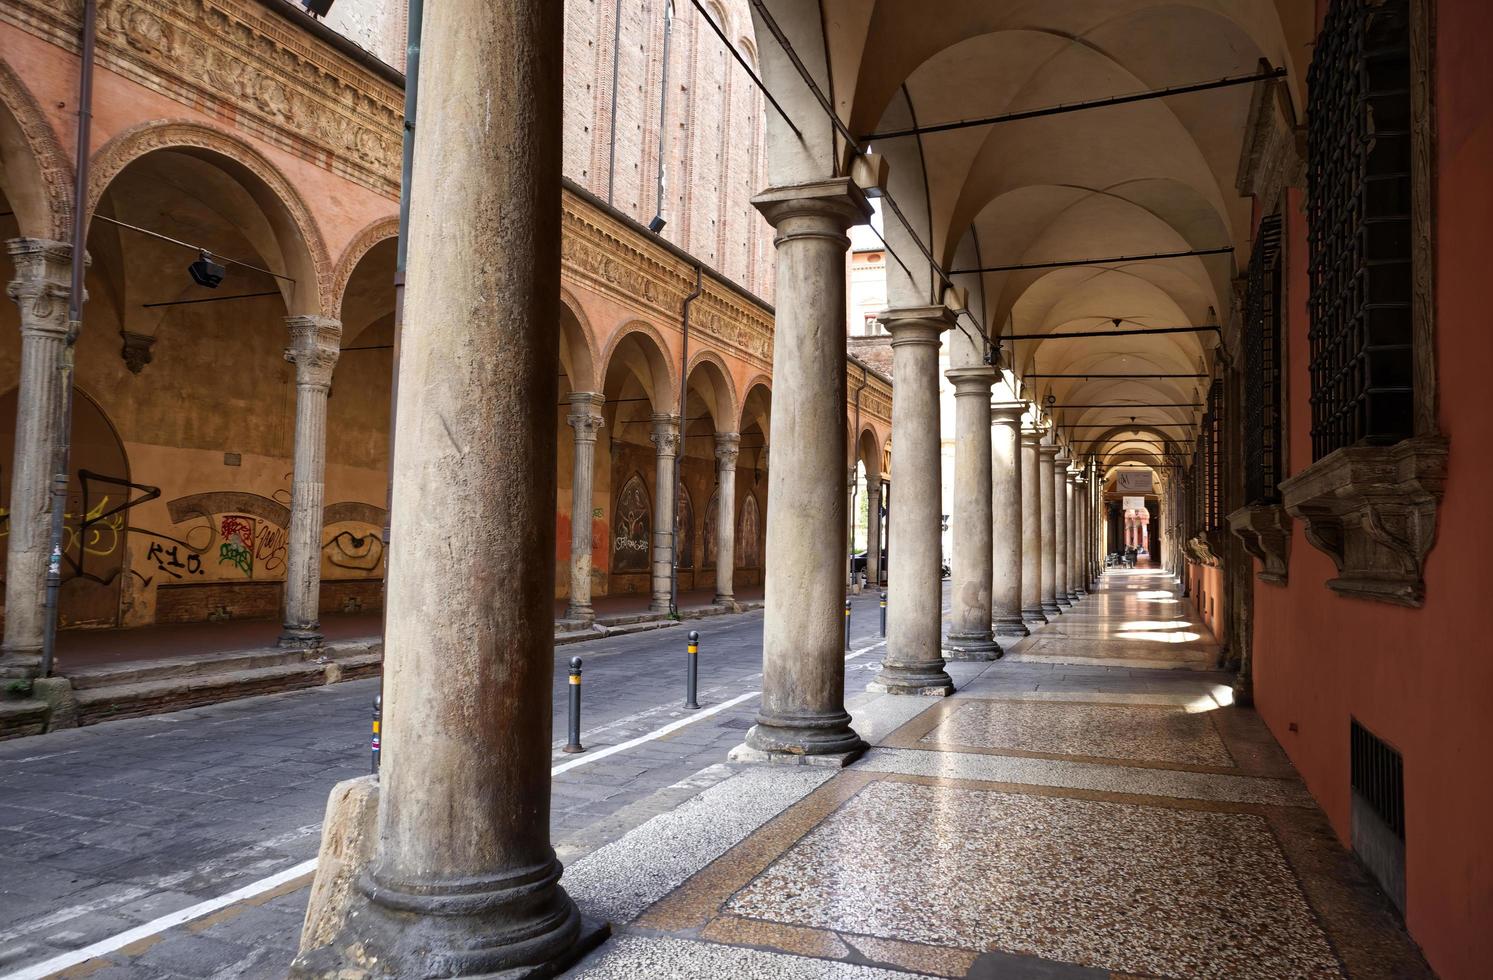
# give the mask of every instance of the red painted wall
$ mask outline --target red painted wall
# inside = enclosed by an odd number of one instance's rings
[[[1255,591],[1255,688],[1257,707],[1346,842],[1349,835],[1348,719],[1353,715],[1405,755],[1408,926],[1436,971],[1448,980],[1486,976],[1493,954],[1493,777],[1487,751],[1493,743],[1493,649],[1486,614],[1486,567],[1493,544],[1493,514],[1485,489],[1493,482],[1493,411],[1488,400],[1493,369],[1493,326],[1488,287],[1493,276],[1493,60],[1486,55],[1493,38],[1493,7],[1484,0],[1438,0],[1435,41],[1437,138],[1436,222],[1439,425],[1451,442],[1449,477],[1439,519],[1437,542],[1427,562],[1425,607],[1415,610],[1335,596],[1322,583],[1336,573],[1330,560],[1306,541],[1299,521],[1294,531],[1288,587],[1257,583]],[[1295,473],[1310,463],[1305,228],[1298,194],[1289,214],[1289,468]]]

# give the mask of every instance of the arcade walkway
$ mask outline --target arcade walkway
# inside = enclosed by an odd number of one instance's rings
[[[1232,706],[1226,676],[1209,671],[1216,648],[1161,571],[1111,570],[1102,589],[991,665],[951,664],[960,691],[948,699],[882,698],[856,711],[857,726],[875,747],[843,773],[762,769],[743,772],[574,866],[564,882],[583,909],[613,919],[615,936],[579,970],[584,977],[824,977],[889,980],[906,973],[956,977],[1413,977],[1430,975],[1384,898],[1341,846],[1255,713]]]

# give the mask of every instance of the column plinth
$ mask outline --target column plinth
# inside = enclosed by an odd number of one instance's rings
[[[1017,638],[1030,635],[1022,617],[1022,502],[1020,453],[1021,419],[1025,406],[1019,402],[994,404],[990,410],[992,455],[991,481],[992,519],[992,611],[993,629],[996,636]]]
[[[1038,445],[1039,461],[1038,470],[1041,531],[1041,609],[1049,619],[1062,614],[1062,608],[1057,601],[1057,532],[1055,487],[1054,474],[1059,446],[1049,443]]]
[[[1040,472],[1042,468],[1040,449],[1041,431],[1023,428],[1020,435],[1022,515],[1021,525],[1022,539],[1022,619],[1028,626],[1045,624],[1049,621],[1042,604],[1043,575],[1042,550],[1043,540]]]
[[[559,884],[561,867],[549,842],[559,345],[562,7],[551,0],[449,0],[426,8],[422,44],[431,64],[446,66],[421,82],[422,138],[416,143],[391,497],[394,535],[388,565],[381,764],[372,861],[350,893],[336,884],[348,858],[338,842],[324,843],[313,894],[343,893],[349,906],[328,944],[302,953],[290,968],[293,978],[551,976],[560,973],[605,931],[584,921]],[[449,262],[454,241],[481,261]]]
[[[599,431],[604,426],[604,417],[601,413],[605,395],[589,392],[572,392],[570,396],[570,411],[566,420],[574,434],[571,505],[571,539],[569,573],[569,595],[565,618],[589,624],[594,621],[594,609],[592,605],[592,578],[593,558],[592,523],[595,447]]]
[[[21,361],[8,521],[4,635],[0,651],[0,678],[31,678],[40,673],[45,621],[45,595],[51,543],[51,490],[62,433],[63,402],[73,377],[68,318],[71,277],[71,248],[65,243],[20,237],[6,243],[16,273],[6,290],[20,311]]]
[[[945,373],[955,387],[955,482],[953,502],[952,609],[952,628],[944,644],[945,657],[952,660],[988,661],[1000,658],[1002,651],[992,632],[993,529],[990,394],[998,373],[991,367],[956,368]]]
[[[319,605],[322,525],[325,491],[326,431],[327,404],[333,372],[339,356],[342,326],[339,320],[318,316],[293,316],[285,320],[292,340],[284,355],[296,368],[296,416],[294,436],[294,458],[282,623],[279,646],[289,648],[317,648],[323,643],[319,620]]]
[[[881,318],[892,337],[893,373],[897,380],[892,405],[892,442],[896,456],[898,503],[892,514],[890,533],[898,558],[889,570],[886,650],[880,673],[867,689],[886,693],[945,696],[955,690],[941,651],[942,586],[941,503],[938,360],[941,334],[953,325],[955,315],[943,306],[890,310]]]
[[[735,486],[736,466],[739,455],[740,437],[738,433],[716,433],[715,451],[718,485],[717,494],[716,593],[714,599],[715,604],[734,609],[738,608],[734,595]]]
[[[676,504],[675,466],[681,443],[679,417],[668,414],[653,414],[651,418],[650,440],[655,447],[656,471],[654,501],[654,515],[651,548],[651,583],[652,593],[650,611],[660,614],[673,613],[674,531],[677,519]]]
[[[843,477],[847,452],[844,396],[846,380],[845,329],[847,228],[870,219],[871,209],[862,192],[849,179],[839,178],[765,191],[753,201],[774,229],[777,269],[768,507],[766,526],[766,604],[763,632],[763,696],[756,724],[731,757],[843,765],[864,751],[866,744],[852,728],[844,703],[843,605],[846,514]]]

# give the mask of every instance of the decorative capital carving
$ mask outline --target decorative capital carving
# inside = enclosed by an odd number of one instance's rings
[[[1444,487],[1448,444],[1443,436],[1420,436],[1387,447],[1355,446],[1335,451],[1280,485],[1287,512],[1305,522],[1306,540],[1332,558],[1340,574],[1327,585],[1340,594],[1419,608],[1424,599],[1423,563],[1435,540],[1437,511]]]
[[[71,247],[65,243],[35,238],[18,238],[7,241],[7,250],[15,269],[15,278],[8,283],[7,293],[19,308],[21,334],[34,333],[65,335],[68,329],[67,317],[71,278]]]
[[[572,392],[569,398],[571,409],[566,421],[573,429],[576,443],[594,443],[600,430],[604,425],[604,418],[600,411],[604,401],[604,395],[592,392]]]
[[[292,342],[283,352],[286,360],[296,365],[296,379],[298,386],[330,387],[333,370],[339,357],[342,326],[340,320],[319,316],[293,316],[285,318]]]
[[[650,440],[655,447],[658,455],[672,457],[678,454],[681,441],[679,420],[676,416],[665,414],[654,414],[651,418]]]
[[[740,453],[740,433],[726,432],[716,434],[716,440],[715,453],[718,469],[722,471],[734,471]]]
[[[1241,541],[1246,551],[1264,565],[1258,576],[1262,581],[1280,585],[1287,583],[1293,521],[1284,508],[1276,504],[1258,504],[1246,506],[1228,515],[1227,520],[1231,530]]]
[[[1184,547],[1187,553],[1195,562],[1212,567],[1219,567],[1221,561],[1215,548],[1214,543],[1206,533],[1200,533],[1187,541]]]
[[[121,356],[127,367],[134,374],[139,375],[146,365],[152,362],[152,349],[157,339],[155,336],[120,330],[122,341]]]

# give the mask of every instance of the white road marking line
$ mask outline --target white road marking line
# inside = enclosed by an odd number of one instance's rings
[[[260,895],[313,871],[318,860],[313,858],[218,897],[169,914],[90,945],[2,976],[0,980],[41,980],[54,974],[212,913],[231,905]],[[665,725],[646,735],[596,751],[551,768],[552,777],[668,735],[695,722],[712,716],[759,695],[760,691],[751,691]],[[852,657],[873,650],[874,646],[851,653]]]

